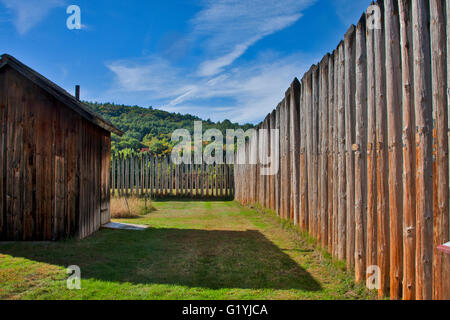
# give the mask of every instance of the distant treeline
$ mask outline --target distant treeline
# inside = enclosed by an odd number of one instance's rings
[[[193,135],[194,125],[194,121],[203,121],[203,131],[212,128],[218,129],[225,135],[225,129],[241,129],[245,130],[255,127],[251,124],[240,125],[227,120],[220,122],[213,122],[209,119],[203,120],[196,116],[188,114],[173,113],[151,108],[153,107],[145,108],[137,106],[130,106],[107,103],[95,103],[85,102],[92,110],[108,120],[125,133],[122,137],[112,134],[112,152],[136,153],[142,150],[147,151],[154,155],[162,155],[170,153],[173,147],[171,140],[171,135],[174,130],[182,128],[189,130]]]

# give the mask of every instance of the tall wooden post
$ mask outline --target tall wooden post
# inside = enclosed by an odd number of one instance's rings
[[[307,166],[307,156],[306,151],[307,147],[306,114],[306,93],[307,82],[304,77],[302,80],[301,89],[301,99],[299,116],[300,126],[300,166],[299,170],[300,178],[300,185],[299,198],[300,202],[299,213],[299,219],[300,225],[302,230],[306,232],[308,229],[308,189],[307,179],[308,175]]]
[[[345,55],[345,150],[347,182],[346,189],[346,204],[347,206],[346,211],[347,215],[346,220],[346,256],[347,268],[350,270],[354,268],[355,258],[354,254],[355,250],[355,188],[354,155],[352,149],[355,139],[355,53],[355,27],[352,25],[346,34],[344,39]]]
[[[313,172],[312,143],[312,78],[312,68],[307,73],[304,77],[306,83],[305,100],[305,118],[306,126],[305,124],[306,138],[306,154],[307,182],[307,206],[308,228],[309,235],[313,235],[313,221],[314,217],[313,213],[314,209],[312,204],[313,192]]]
[[[397,2],[393,0],[387,0],[384,2],[385,12],[385,36],[386,58],[386,97],[388,128],[389,172],[389,195],[390,237],[390,295],[391,299],[400,299],[402,290],[402,279],[403,275],[402,260],[403,255],[402,251],[402,214],[403,210],[402,181],[402,119],[400,110],[402,105],[401,78],[400,32],[399,31],[398,8]]]
[[[299,112],[300,84],[297,78],[295,78],[290,87],[290,111],[289,109],[290,117],[290,145],[291,189],[291,199],[292,197],[291,210],[293,213],[293,221],[295,225],[299,225],[299,203],[300,205],[299,196],[299,149],[300,145]]]
[[[376,144],[377,162],[377,195],[378,193],[377,202],[377,260],[380,271],[380,286],[378,293],[380,298],[388,294],[389,290],[389,231],[388,174],[387,139],[387,123],[386,100],[386,83],[385,60],[385,33],[383,27],[374,31],[375,69],[376,117],[377,117],[376,136],[377,146]],[[382,2],[377,2],[382,17],[381,26],[384,26],[384,11]]]
[[[355,145],[353,149],[355,152],[355,278],[356,282],[362,282],[365,280],[366,266],[366,238],[367,234],[366,230],[367,218],[367,131],[367,71],[366,44],[366,24],[365,15],[363,15],[356,27],[356,31],[355,35],[356,39],[355,53],[356,63],[356,79],[355,110],[356,130]]]
[[[328,114],[329,103],[328,92],[329,54],[325,55],[320,64],[320,117],[321,121],[320,126],[321,127],[320,152],[321,159],[320,166],[320,219],[321,223],[320,227],[321,243],[323,248],[328,248],[328,225],[329,221],[328,210],[328,182],[329,178],[328,176],[329,172],[328,167],[329,140],[329,136],[328,132],[329,128]]]
[[[345,150],[345,73],[345,54],[344,41],[339,44],[337,51],[339,58],[338,97],[337,105],[338,111],[338,169],[338,258],[342,260],[346,259],[346,220],[347,216],[346,199],[346,187],[347,189],[346,180],[347,176],[346,173]]]
[[[417,231],[416,262],[416,299],[432,299],[432,293],[433,226],[433,198],[432,194],[433,186],[433,181],[432,177],[433,169],[432,142],[432,102],[430,37],[428,32],[424,32],[429,24],[429,1],[425,0],[412,0],[413,34],[413,49],[415,59],[414,70],[414,102],[416,121],[416,222]]]
[[[318,138],[318,120],[319,98],[319,66],[314,66],[312,70],[312,113],[312,155],[312,178],[313,189],[312,196],[313,218],[313,234],[316,239],[319,239],[320,211],[318,204]]]
[[[445,5],[443,1],[435,0],[430,0],[431,32],[431,51],[433,106],[436,124],[435,126],[436,136],[436,169],[434,179],[436,188],[434,189],[436,202],[434,205],[434,241],[433,246],[434,250],[433,263],[433,299],[443,299],[445,287],[450,287],[450,283],[444,283],[444,273],[450,265],[445,265],[444,254],[437,251],[437,247],[449,241],[449,189],[448,126],[447,64],[446,50],[448,50],[446,41],[448,36],[446,28],[446,9],[449,10]]]
[[[334,107],[335,109],[334,100],[334,59],[333,55],[329,55],[328,58],[328,139],[328,161],[327,165],[328,169],[328,199],[327,203],[328,213],[328,250],[331,254],[333,251],[333,234],[334,226],[333,221],[334,203],[333,199],[334,195],[334,173],[335,169],[333,165],[334,149],[334,133],[335,129],[334,116]]]

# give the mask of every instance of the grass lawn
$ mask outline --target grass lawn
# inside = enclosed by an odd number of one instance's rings
[[[113,220],[151,226],[146,231],[102,230],[82,241],[73,240],[51,243],[0,243],[0,299],[371,299],[376,295],[353,283],[352,275],[345,272],[339,263],[332,262],[328,255],[315,248],[311,241],[300,236],[294,228],[282,223],[272,213],[260,213],[255,210],[243,207],[234,202],[217,201],[213,202],[168,201],[152,203],[156,210],[147,215],[132,219]],[[78,265],[81,269],[81,290],[70,290],[66,288],[66,268],[70,265]]]

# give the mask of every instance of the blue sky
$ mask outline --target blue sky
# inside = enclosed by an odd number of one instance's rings
[[[324,54],[334,49],[350,25],[356,23],[363,12],[370,4],[370,0],[187,0],[183,1],[43,0],[0,0],[0,53],[11,54],[73,94],[75,84],[81,84],[83,100],[155,107],[167,111],[194,114],[206,119],[257,123],[276,106],[294,77],[300,78],[310,65],[321,60]],[[67,7],[73,4],[81,8],[82,30],[70,30],[66,28]]]

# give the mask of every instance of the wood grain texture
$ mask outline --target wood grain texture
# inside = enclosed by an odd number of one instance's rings
[[[448,133],[448,88],[450,81],[449,70],[448,2],[433,0],[387,0],[373,2],[356,26],[352,26],[332,54],[324,57],[318,65],[314,65],[302,76],[299,92],[299,114],[295,115],[291,106],[294,101],[290,87],[274,113],[276,117],[275,124],[280,130],[280,156],[281,164],[279,178],[257,177],[255,184],[258,193],[265,189],[266,198],[275,191],[275,210],[284,219],[290,219],[339,259],[346,260],[347,268],[354,269],[357,282],[367,280],[366,284],[378,290],[379,298],[390,295],[391,299],[426,299],[442,297],[448,288],[441,281],[448,276],[442,271],[448,267],[435,249],[440,242],[448,241],[449,148]],[[246,188],[244,179],[253,180],[242,174],[235,177],[241,188]],[[265,206],[272,207],[270,203],[258,196],[256,201]],[[294,123],[298,118],[299,140],[295,134]],[[267,150],[267,142],[262,141],[257,147]],[[266,128],[267,124],[265,119],[257,128]],[[374,281],[374,270],[378,271],[378,281]],[[292,159],[297,159],[295,146],[298,146],[298,164]],[[272,127],[271,118],[267,127]]]
[[[433,182],[431,178],[433,173],[432,136],[432,96],[431,73],[431,59],[429,25],[429,1],[412,0],[413,37],[414,71],[414,102],[416,125],[416,224],[417,231],[416,254],[416,299],[432,299],[432,271],[433,249]]]
[[[389,243],[390,239],[389,224],[389,204],[388,181],[388,143],[386,97],[386,70],[385,59],[386,55],[385,44],[385,29],[381,28],[374,31],[375,71],[375,86],[376,124],[376,148],[377,170],[377,264],[381,271],[380,286],[378,290],[378,294],[380,298],[389,294],[389,274],[390,266]],[[381,26],[384,26],[384,10],[382,1],[378,1],[377,4],[381,13]]]
[[[385,13],[385,36],[386,58],[386,98],[388,126],[388,150],[389,172],[388,182],[389,186],[389,193],[390,239],[389,243],[390,247],[390,295],[391,299],[401,299],[402,293],[403,265],[402,266],[403,250],[402,228],[403,200],[402,175],[403,168],[402,149],[402,113],[398,111],[402,110],[401,73],[401,55],[400,50],[399,13],[398,2],[391,0],[384,1]]]
[[[347,32],[344,38],[345,62],[345,149],[346,171],[347,176],[346,191],[346,256],[347,268],[350,270],[354,269],[355,259],[355,184],[354,153],[352,149],[355,142],[355,55],[355,27],[352,25]]]
[[[333,55],[329,55],[328,58],[328,113],[328,158],[327,162],[328,172],[328,180],[327,184],[328,188],[328,201],[327,205],[328,213],[328,251],[333,253],[333,234],[335,226],[333,222],[334,216],[334,189],[335,185],[334,174],[335,170],[333,161],[334,157],[334,133],[335,129],[334,118],[334,107],[335,109],[334,100],[334,59]]]
[[[436,168],[434,176],[434,198],[436,201],[434,204],[434,214],[433,218],[434,224],[433,247],[433,299],[444,299],[444,293],[450,285],[448,282],[443,282],[445,275],[445,268],[450,267],[450,265],[446,265],[443,255],[436,250],[437,247],[449,241],[449,184],[448,131],[448,105],[447,82],[447,63],[446,48],[447,44],[446,15],[446,7],[443,1],[430,0],[431,40],[432,91],[433,95],[432,98],[435,123],[435,133],[436,155],[435,164]]]
[[[13,69],[3,69],[0,73],[1,138],[0,143],[3,150],[1,160],[1,226],[0,237],[4,240],[57,240],[76,236],[81,238],[90,235],[100,227],[101,221],[102,191],[109,190],[110,181],[101,179],[102,170],[110,173],[109,154],[107,163],[102,161],[103,141],[109,146],[109,133],[83,118],[33,82]]]
[[[319,178],[320,184],[319,192],[320,214],[320,229],[319,233],[322,247],[327,249],[328,245],[328,229],[329,225],[328,223],[329,219],[328,212],[328,176],[329,172],[328,167],[329,139],[328,141],[329,136],[328,132],[329,126],[328,115],[329,117],[328,78],[328,71],[329,55],[325,55],[320,64],[320,102],[319,106],[320,114],[319,118],[320,120],[320,140],[319,138],[320,148]]]
[[[355,149],[355,251],[354,255],[355,261],[355,278],[356,282],[364,282],[366,270],[367,218],[367,122],[367,65],[366,42],[366,24],[365,15],[363,15],[356,27],[355,36],[355,55],[356,63],[355,70],[356,74],[355,101],[355,141],[356,145]]]
[[[300,82],[295,78],[290,87],[290,120],[290,149],[291,185],[290,192],[291,190],[291,209],[293,217],[293,221],[295,225],[299,225],[299,206],[300,202],[299,197],[299,174],[300,166],[299,162],[300,132],[299,111],[300,95]]]
[[[338,142],[338,240],[338,258],[342,260],[346,259],[346,241],[347,231],[346,233],[347,205],[346,197],[347,185],[346,163],[345,152],[345,53],[344,42],[342,41],[339,45],[337,50],[339,59],[338,60],[338,66],[339,72],[337,88],[338,89],[337,104],[337,110]]]

